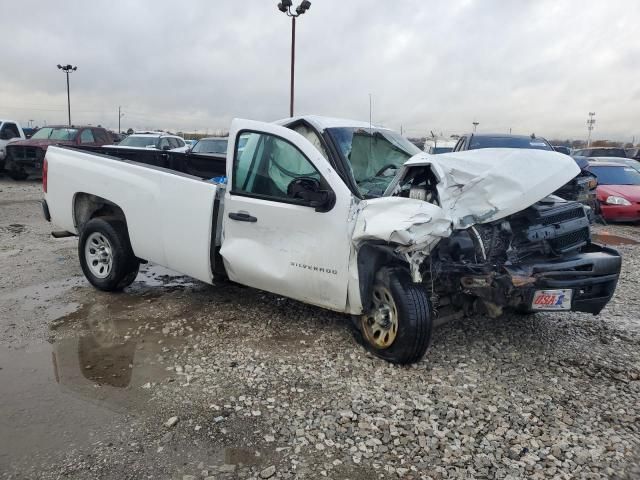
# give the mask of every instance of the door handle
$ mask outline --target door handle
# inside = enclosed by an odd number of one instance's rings
[[[257,222],[257,218],[247,213],[241,212],[233,213],[233,212],[228,214],[228,215],[230,219],[240,221],[253,223]]]

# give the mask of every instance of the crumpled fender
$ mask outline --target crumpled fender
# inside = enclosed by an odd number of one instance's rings
[[[382,240],[386,242],[406,247],[416,247],[423,249],[438,242],[441,238],[448,237],[451,233],[451,222],[440,207],[420,200],[397,197],[383,197],[360,202],[358,206],[359,211],[353,233],[353,241],[357,244],[367,240]]]

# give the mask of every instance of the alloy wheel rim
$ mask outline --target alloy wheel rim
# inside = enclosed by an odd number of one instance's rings
[[[362,329],[368,342],[376,348],[381,349],[386,349],[392,345],[397,335],[398,325],[398,314],[397,307],[389,289],[383,286],[377,285],[373,291],[373,307],[370,312],[362,316]]]

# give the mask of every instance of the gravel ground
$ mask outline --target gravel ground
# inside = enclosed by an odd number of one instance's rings
[[[640,308],[639,297],[640,247],[629,243],[617,247],[624,255],[623,272],[614,301],[599,315],[549,313],[493,319],[474,317],[447,324],[436,331],[430,351],[420,363],[409,367],[393,366],[373,357],[355,343],[345,317],[266,293],[227,283],[209,286],[148,265],[129,289],[116,295],[94,291],[81,276],[75,255],[76,239],[52,240],[38,210],[39,185],[0,180],[0,379],[4,380],[0,400],[4,420],[0,421],[0,478],[173,478],[187,480],[208,478],[640,478]],[[613,234],[640,241],[637,226],[598,226],[595,230],[610,242]]]

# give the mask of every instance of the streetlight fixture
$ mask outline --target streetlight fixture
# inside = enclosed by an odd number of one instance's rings
[[[478,121],[474,121],[473,123],[472,121],[473,127],[473,132],[476,133],[477,125],[478,127],[479,123]]]
[[[295,12],[292,12],[292,0],[282,0],[277,6],[280,11],[288,16],[292,18],[292,29],[291,52],[291,66],[290,73],[291,71],[290,88],[290,116],[293,117],[294,111],[294,82],[295,60],[295,38],[296,18],[305,13],[311,7],[311,2],[307,0],[303,0],[298,7],[296,7]]]
[[[71,126],[70,103],[69,77],[70,73],[77,70],[77,66],[73,66],[69,64],[63,66],[59,64],[58,63],[57,68],[65,72],[66,76],[67,89],[68,105],[68,122],[69,126]]]

